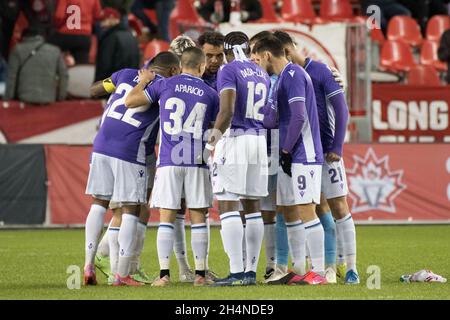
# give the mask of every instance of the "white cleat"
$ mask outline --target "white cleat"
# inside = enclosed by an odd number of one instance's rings
[[[179,274],[179,281],[183,283],[193,283],[195,279],[195,275],[193,271],[189,269]]]
[[[275,269],[275,270],[271,275],[270,277],[264,280],[264,283],[268,284],[270,282],[276,281],[284,277],[288,273],[287,271],[287,267],[283,268],[280,268],[278,265]]]
[[[332,267],[328,267],[325,271],[325,277],[327,281],[328,284],[335,284],[337,283],[337,279],[336,272]]]

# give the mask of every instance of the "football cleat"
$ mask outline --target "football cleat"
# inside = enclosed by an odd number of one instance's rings
[[[312,271],[311,271],[302,277],[300,281],[296,281],[295,284],[298,285],[322,285],[327,284],[327,280],[325,278],[318,274]]]
[[[135,274],[131,275],[132,278],[136,281],[147,284],[151,284],[152,282],[152,281],[148,275],[146,273],[144,269],[140,268],[139,268]]]
[[[193,283],[195,279],[195,275],[193,271],[189,269],[187,270],[179,273],[179,281],[183,283]]]
[[[206,273],[206,278],[210,281],[214,281],[218,279],[220,277],[215,272],[211,270],[207,270]]]
[[[93,265],[86,265],[84,271],[84,285],[97,285],[96,275],[95,270],[95,266]]]
[[[151,286],[158,287],[168,286],[170,283],[170,277],[167,275],[163,276],[165,277],[160,278],[159,276],[152,282]]]
[[[355,285],[360,283],[359,277],[358,273],[353,270],[348,270],[345,277],[345,284]]]
[[[336,272],[333,267],[328,267],[325,271],[325,277],[327,281],[328,284],[335,284],[337,283]]]
[[[283,277],[288,273],[287,271],[287,267],[283,266],[277,265],[275,270],[270,277],[264,280],[264,283],[268,284],[270,282],[278,280]]]
[[[209,286],[215,286],[213,287],[220,286],[243,286],[245,285],[244,280],[244,273],[240,274],[231,274],[227,277],[226,278],[218,279],[212,284]]]
[[[277,280],[274,276],[274,279],[268,279],[266,283],[270,285],[295,285],[298,283],[297,282],[301,281],[303,277],[294,273],[295,272],[290,272],[280,277],[279,276]]]
[[[116,274],[114,280],[114,281],[112,284],[112,286],[143,286],[144,284],[136,281],[129,275],[126,277],[120,277],[120,275],[118,274]]]
[[[111,274],[110,258],[108,256],[104,256],[96,255],[95,258],[95,265],[106,277],[113,276],[115,276]]]
[[[244,285],[248,286],[252,285],[256,285],[256,273],[254,272],[245,272],[244,277]]]
[[[270,267],[266,268],[266,272],[264,276],[265,281],[266,280],[270,278],[275,272],[276,271],[272,268],[268,268]]]
[[[196,275],[193,284],[195,286],[205,286],[210,285],[214,283],[215,282],[211,280],[207,278],[209,277],[204,277],[200,275]]]

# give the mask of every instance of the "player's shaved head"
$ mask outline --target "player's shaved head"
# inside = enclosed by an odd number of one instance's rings
[[[177,55],[173,53],[168,51],[164,51],[155,56],[147,65],[147,69],[150,69],[154,71],[164,77],[170,77],[177,74],[181,73],[180,61]]]
[[[184,50],[182,55],[181,58],[181,64],[183,69],[197,69],[201,64],[205,64],[205,55],[202,50],[196,47],[191,47]]]
[[[261,54],[264,52],[269,52],[275,57],[284,57],[285,53],[284,48],[280,40],[276,37],[272,35],[268,37],[267,37],[260,41],[256,42],[253,48],[252,52],[255,54]]]

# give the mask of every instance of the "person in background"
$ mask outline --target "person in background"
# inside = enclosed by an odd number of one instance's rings
[[[10,41],[13,34],[14,27],[20,12],[20,7],[19,0],[5,0],[0,2],[0,54],[6,61],[8,58]]]
[[[56,0],[21,0],[21,9],[26,18],[28,22],[28,27],[37,30],[37,32],[47,38],[53,31],[53,14],[56,8]]]
[[[166,41],[170,42],[169,26],[169,22],[170,16],[172,11],[175,7],[176,0],[136,0],[132,7],[132,13],[142,21],[146,27],[148,27],[151,33],[153,34],[157,33],[158,38]],[[145,14],[144,9],[155,9],[157,17],[158,23],[158,27],[153,23],[149,17]]]
[[[74,57],[76,64],[89,64],[89,55],[91,44],[91,36],[94,22],[100,18],[101,10],[100,0],[59,0],[57,6],[54,18],[57,30],[47,41],[57,46],[63,51],[69,51]],[[73,5],[73,10],[68,9]],[[79,11],[75,9],[78,5]]]
[[[438,56],[441,61],[446,62],[449,66],[447,73],[446,80],[449,85],[450,83],[450,29],[448,29],[448,30],[444,32],[442,36],[440,41],[440,45],[438,51]]]
[[[137,40],[129,29],[125,27],[121,23],[121,13],[117,10],[109,7],[103,9],[101,19],[101,25],[105,30],[99,38],[98,51],[96,58],[96,66],[95,81],[105,79],[112,74],[117,71],[124,68],[139,68],[140,57],[139,46]]]
[[[386,36],[387,31],[387,27],[390,19],[395,16],[400,15],[410,16],[412,15],[410,10],[398,1],[394,0],[361,0],[361,7],[363,14],[367,15],[371,15],[373,13],[370,11],[368,12],[367,10],[369,7],[374,5],[379,7],[381,11],[380,24],[382,31]]]
[[[158,27],[155,24],[145,12],[144,9],[151,10],[155,10],[155,1],[136,0],[132,3],[131,10],[132,14],[138,18],[144,25],[144,26],[148,28],[150,34],[155,35],[156,35],[158,31]]]
[[[450,0],[413,0],[415,1],[407,0],[398,0],[398,2],[408,9],[412,14],[412,18],[416,19],[421,28],[423,33],[425,33],[427,23],[430,18],[435,15],[448,15],[448,9],[446,5],[450,2]]]
[[[44,104],[52,103],[58,100],[65,100],[67,92],[67,81],[68,79],[66,67],[64,63],[60,49],[53,45],[46,43],[43,37],[38,34],[38,30],[30,29],[24,30],[24,37],[21,43],[16,46],[11,53],[9,59],[7,83],[6,87],[5,100],[16,99],[27,103]]]
[[[231,0],[207,0],[203,4],[197,0],[197,9],[200,14],[204,19],[213,23],[228,22],[230,18],[231,6]],[[247,22],[257,20],[261,18],[263,14],[261,5],[259,0],[241,0],[240,6],[241,18],[241,22]]]

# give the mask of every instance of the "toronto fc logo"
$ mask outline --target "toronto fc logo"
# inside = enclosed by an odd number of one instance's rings
[[[389,164],[389,157],[387,154],[379,160],[371,147],[369,148],[364,158],[354,155],[354,165],[352,169],[347,170],[349,186],[349,194],[353,201],[352,212],[357,213],[372,210],[379,210],[395,214],[396,210],[394,199],[407,187],[402,182],[403,170],[399,170],[391,171]]]

